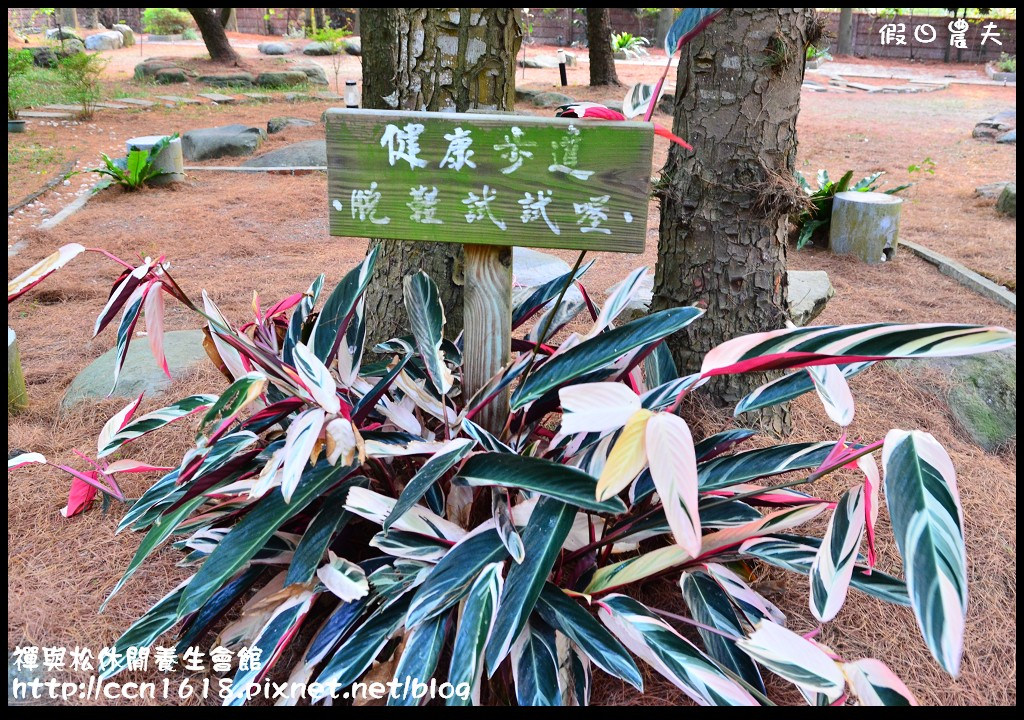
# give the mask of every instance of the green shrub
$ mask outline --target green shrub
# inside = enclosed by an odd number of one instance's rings
[[[80,117],[84,119],[91,118],[95,110],[95,105],[102,97],[102,90],[100,82],[100,77],[107,61],[96,54],[82,52],[58,60],[57,72],[65,89],[66,96],[70,102],[81,105]]]
[[[625,54],[629,57],[637,58],[648,55],[646,48],[649,44],[647,38],[634,35],[625,31],[621,33],[612,33],[611,39],[613,52],[621,52]]]
[[[801,249],[811,244],[815,237],[826,237],[830,227],[833,198],[838,193],[847,191],[872,192],[879,190],[877,181],[885,172],[877,172],[862,179],[850,187],[853,171],[849,171],[837,182],[832,181],[827,170],[819,170],[817,175],[818,189],[813,189],[800,171],[795,172],[796,181],[809,198],[810,202],[809,206],[794,217],[792,221],[798,233],[796,248]],[[904,184],[883,192],[887,194],[895,194],[908,188],[912,184]],[[907,169],[912,172],[915,165]]]
[[[1015,55],[1010,55],[1006,53],[1002,53],[999,60],[997,62],[997,69],[1001,72],[1012,73],[1016,73],[1016,60]]]
[[[106,182],[94,189],[99,190],[115,183],[128,191],[136,191],[153,180],[169,173],[155,167],[154,162],[159,155],[179,134],[165,137],[153,146],[151,151],[132,147],[124,160],[114,160],[104,153],[100,153],[104,163],[104,167],[88,170],[104,177]]]
[[[751,565],[762,561],[808,577],[810,612],[820,623],[833,620],[851,589],[914,610],[928,649],[946,671],[956,676],[962,653],[968,580],[963,521],[952,460],[930,434],[900,430],[848,444],[843,431],[854,415],[847,379],[879,360],[979,353],[1013,346],[1016,335],[1002,328],[935,324],[791,328],[737,338],[710,351],[697,374],[679,376],[662,340],[701,317],[698,307],[671,308],[616,326],[646,271],[642,267],[613,289],[602,307],[587,305],[593,325],[558,348],[545,342],[575,318],[556,301],[587,268],[533,288],[512,310],[514,333],[539,316],[508,365],[474,393],[462,385],[462,349],[444,338],[445,315],[434,283],[422,271],[404,278],[404,296],[411,332],[375,346],[379,359],[364,358],[366,313],[363,297],[377,256],[376,248],[321,301],[324,275],[299,292],[234,326],[206,293],[192,301],[161,258],[123,267],[97,324],[97,333],[120,316],[116,356],[122,359],[143,313],[152,350],[162,360],[163,302],[150,294],[165,293],[196,313],[209,332],[209,353],[231,382],[227,388],[194,395],[136,418],[135,399],[103,427],[93,469],[74,480],[123,501],[115,473],[154,470],[166,473],[136,500],[119,525],[146,534],[113,596],[163,543],[171,541],[192,573],[119,638],[99,671],[107,679],[127,667],[130,647],[149,647],[177,626],[178,652],[215,632],[219,646],[259,652],[260,666],[238,667],[226,704],[243,704],[251,684],[266,675],[317,684],[314,701],[366,677],[450,681],[457,691],[448,704],[587,705],[595,668],[642,690],[638,657],[701,705],[767,705],[765,671],[794,684],[811,704],[909,704],[914,698],[899,678],[877,659],[844,657],[785,626],[784,610],[802,617],[808,606],[780,609],[750,585]],[[757,389],[737,406],[737,415],[816,392],[839,437],[815,443],[752,443],[753,450],[734,450],[755,432],[735,427],[695,438],[678,410],[709,378],[768,369],[794,371]],[[154,468],[126,457],[139,438],[178,420],[194,424],[197,439],[176,468]],[[667,576],[677,581],[686,616],[632,599],[645,582]],[[70,244],[9,283],[9,303],[86,248]],[[875,566],[876,531],[894,534],[906,581]],[[486,429],[479,424],[496,396],[511,389],[511,414]],[[836,497],[817,497],[814,480],[852,467]],[[30,453],[9,459],[9,468],[47,459]],[[820,516],[832,516],[821,537],[806,524]],[[883,487],[889,521],[875,524]],[[399,691],[388,704],[419,704]]]
[[[190,13],[174,8],[146,8],[142,15],[143,27],[145,32],[158,35],[170,35],[181,34],[188,28],[192,27],[193,21]]]
[[[191,41],[198,40],[200,37],[198,33],[194,28],[190,27],[186,27],[181,33],[184,40],[189,40]]]
[[[805,58],[808,62],[816,59],[829,60],[833,59],[827,48],[820,48],[814,45],[808,45],[805,52]]]
[[[8,48],[8,116],[10,120],[18,120],[18,113],[25,105],[26,92],[28,87],[27,78],[29,72],[33,65],[33,57],[31,52],[24,49],[19,50]]]

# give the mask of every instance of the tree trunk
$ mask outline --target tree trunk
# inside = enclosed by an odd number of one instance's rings
[[[407,8],[360,8],[359,13],[367,28],[363,35],[363,106],[367,108],[462,112],[472,109],[511,111],[515,100],[514,65],[523,35],[512,8],[447,9]],[[453,338],[463,329],[464,252],[461,244],[370,240],[381,245],[374,276],[367,290],[367,333],[372,343],[409,332],[403,303],[402,280],[407,274],[423,269],[437,284],[447,318],[446,333]]]
[[[706,308],[706,315],[667,341],[681,372],[698,370],[703,356],[714,346],[737,335],[783,328],[787,317],[786,248],[788,217],[798,192],[792,179],[797,148],[796,127],[804,63],[804,49],[814,38],[813,9],[733,9],[727,10],[684,48],[677,75],[674,132],[694,144],[690,153],[673,144],[661,183],[661,222],[652,310],[695,304]],[[767,378],[763,376],[738,375],[719,378],[710,387],[718,403],[731,405]],[[761,419],[779,433],[787,430],[787,413],[781,410]]]
[[[658,48],[663,47],[667,35],[675,18],[675,8],[660,8],[658,14],[656,21],[654,36],[652,40],[652,47]]]
[[[220,12],[216,9],[210,8],[189,8],[188,10],[195,20],[211,58],[214,62],[236,63],[239,59],[229,42],[222,24]]]
[[[225,31],[238,32],[237,14],[237,10],[234,8],[220,8],[220,22]]]
[[[101,27],[99,19],[99,8],[85,8],[86,19],[85,24],[85,29],[100,29]]]
[[[853,55],[853,8],[841,8],[840,13],[838,37],[838,55]]]
[[[79,26],[76,8],[62,8],[57,10],[59,23],[64,27],[72,29],[77,29]]]
[[[609,85],[616,86],[620,85],[616,72],[611,43],[611,32],[608,8],[586,8],[590,72],[590,86],[596,86]]]

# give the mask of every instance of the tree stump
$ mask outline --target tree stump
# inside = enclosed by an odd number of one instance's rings
[[[8,386],[9,398],[8,409],[10,414],[15,414],[28,408],[27,390],[22,368],[15,332],[9,326],[8,331]]]
[[[148,184],[155,185],[164,185],[184,181],[184,170],[182,146],[180,138],[174,138],[154,160],[155,167],[167,173],[151,180]],[[133,138],[126,141],[126,151],[130,152],[133,148],[141,150],[152,151],[153,147],[166,136],[155,135]]]
[[[847,191],[835,195],[832,209],[830,235],[830,246],[833,253],[854,255],[868,264],[877,264],[889,260],[894,256],[898,242],[898,235],[902,200],[886,193]]]

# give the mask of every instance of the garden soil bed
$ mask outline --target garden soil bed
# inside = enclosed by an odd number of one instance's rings
[[[180,186],[131,194],[106,190],[63,224],[46,233],[33,229],[46,213],[33,206],[9,221],[9,244],[22,243],[9,262],[10,277],[68,241],[103,247],[126,258],[167,253],[176,278],[194,298],[206,287],[233,322],[248,319],[253,289],[268,303],[305,287],[317,272],[326,272],[328,288],[363,256],[367,241],[328,236],[325,177],[195,172]],[[970,600],[963,671],[959,679],[948,679],[929,656],[910,611],[852,593],[839,617],[823,629],[820,639],[848,658],[875,656],[890,664],[924,703],[972,705],[1016,702],[1016,447],[988,455],[967,441],[934,392],[921,389],[892,368],[878,366],[852,381],[858,410],[850,436],[874,440],[891,427],[926,428],[948,449],[959,472],[967,530]],[[890,185],[907,181],[907,166],[930,156],[938,168],[905,194],[902,235],[984,271],[1015,278],[1015,222],[997,217],[991,202],[973,199],[974,186],[1015,177],[1015,149],[970,140],[974,120],[1016,102],[1011,89],[955,86],[946,91],[912,96],[804,94],[798,167],[811,176],[823,166],[836,178],[849,168],[858,176],[885,169]],[[113,532],[124,508],[94,509],[67,521],[56,512],[66,501],[68,479],[44,467],[12,472],[8,484],[9,650],[17,646],[105,646],[152,604],[187,576],[176,551],[159,551],[100,616],[96,610],[127,565],[141,537]],[[8,450],[37,450],[52,460],[80,465],[72,450],[91,451],[104,421],[125,404],[115,398],[59,411],[59,401],[74,375],[114,344],[111,330],[93,340],[91,330],[117,268],[91,253],[80,258],[8,309],[9,323],[18,333],[31,404],[29,411],[9,421]],[[816,323],[955,321],[1015,326],[1015,314],[968,291],[909,253],[899,253],[893,262],[873,267],[813,249],[789,254],[791,268],[827,270],[837,293]],[[87,124],[37,127],[11,144],[34,143],[63,148],[67,156],[91,165],[101,152],[122,152],[127,137],[239,122],[263,125],[276,114],[318,119],[327,103],[190,107],[123,113],[103,111]],[[792,628],[812,631],[805,578],[755,568],[758,586],[788,612]],[[642,256],[601,255],[584,281],[599,297],[632,267],[655,264],[658,215],[651,203],[647,252]],[[644,697],[596,672],[594,701],[627,705],[680,704],[686,698],[659,677],[649,676]],[[136,445],[131,456],[174,465],[191,440],[188,422]],[[795,402],[795,441],[834,437],[834,430],[813,396]],[[217,372],[204,365],[160,396],[144,399],[143,412],[183,395],[223,387]],[[586,64],[570,69],[570,96],[595,100],[615,99],[625,92],[586,89]],[[46,179],[18,166],[9,171],[9,202],[31,192]],[[289,129],[268,139],[261,151],[323,135],[321,126]],[[900,571],[883,507],[880,520],[880,568]],[[662,607],[679,609],[678,586],[667,582],[644,590],[644,598]],[[169,303],[167,329],[196,328],[195,317]],[[50,213],[61,207],[85,177],[42,198]],[[698,427],[717,428],[729,419],[709,408],[697,408],[693,418]],[[125,493],[136,498],[153,479],[127,475]],[[819,482],[814,492],[835,499],[845,478]],[[642,66],[622,65],[618,73],[624,82],[639,80]],[[521,85],[545,87],[546,71],[532,70]],[[792,691],[779,685],[779,697],[798,702]],[[656,167],[664,161],[665,147],[658,141]],[[570,263],[574,252],[559,252]]]

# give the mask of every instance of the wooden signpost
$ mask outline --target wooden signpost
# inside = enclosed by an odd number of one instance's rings
[[[599,121],[511,115],[490,115],[338,109],[328,111],[326,121],[330,233],[337,236],[462,243],[466,246],[464,358],[464,391],[467,397],[499,371],[509,360],[511,329],[511,246],[642,253],[646,234],[654,127],[650,123]],[[508,413],[508,396],[493,403],[481,420],[485,428],[498,432]]]

